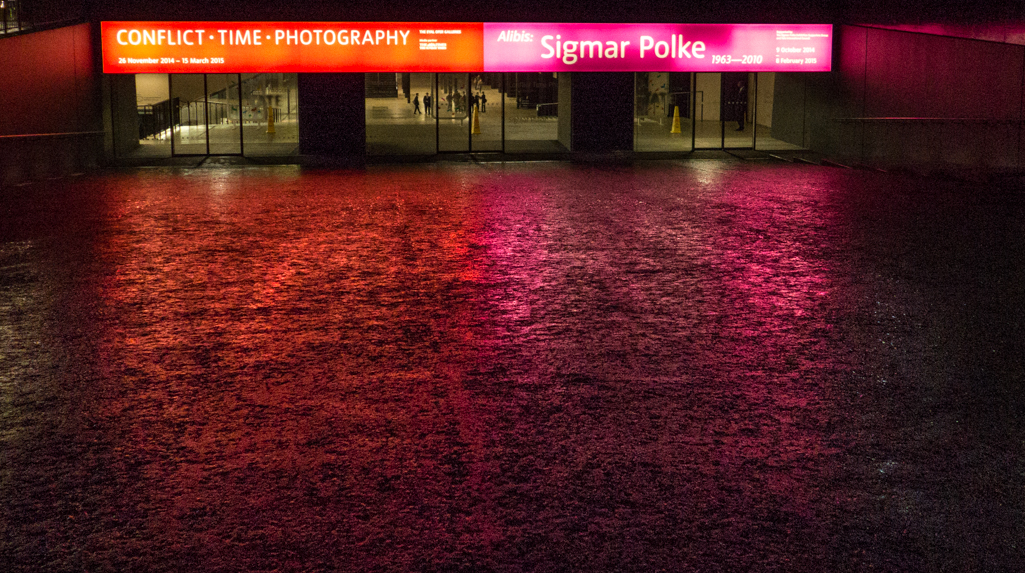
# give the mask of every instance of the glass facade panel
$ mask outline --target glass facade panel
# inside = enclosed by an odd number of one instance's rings
[[[135,123],[128,118],[119,117],[115,119],[120,123],[127,121],[135,125],[138,137],[138,145],[123,145],[119,155],[127,157],[169,157],[171,153],[172,108],[167,74],[138,74],[133,77],[135,90]],[[126,108],[124,113],[129,114]]]
[[[570,151],[570,73],[380,73],[366,74],[366,146],[369,155],[431,155],[441,152],[557,153]],[[248,156],[282,156],[298,154],[298,74],[263,73],[255,74],[143,74],[110,77],[115,152],[121,157],[168,157],[172,155],[241,154]],[[752,149],[778,151],[805,149],[805,76],[800,73],[761,72],[711,73],[638,72],[634,76],[634,150],[641,152],[687,152],[693,149]]]
[[[695,141],[694,145],[696,149],[754,149],[757,88],[756,74],[744,72],[725,72],[723,73],[696,73],[694,82],[695,90]]]
[[[207,132],[205,76],[201,74],[171,74],[170,81],[171,107],[173,131],[172,140],[174,155],[207,155]]]
[[[691,73],[667,72],[643,72],[635,74],[635,106],[634,117],[635,151],[691,151],[693,146],[692,96],[693,96]]]
[[[31,28],[29,24],[24,18],[21,6],[21,0],[0,0],[0,34],[13,33],[20,32]]]
[[[242,153],[239,119],[239,74],[208,74],[206,78],[207,100],[206,99],[209,145],[208,153],[216,155],[238,154]]]
[[[531,72],[527,73],[506,73],[504,82],[505,126],[505,152],[510,153],[547,152],[565,152],[570,150],[570,73]]]
[[[757,76],[758,93],[757,98],[757,118],[756,149],[767,151],[805,150],[805,75],[798,73],[759,72]]]
[[[366,73],[366,142],[368,155],[409,155],[476,152],[547,153],[568,151],[570,146],[570,73],[510,73],[466,73],[414,74]]]
[[[298,120],[298,78],[296,73],[258,73],[256,74],[241,74],[241,101],[240,105],[243,143],[243,151],[246,156],[285,156],[297,154],[299,143]]]
[[[754,145],[755,125],[757,85],[755,73],[739,72],[723,72],[721,76],[721,90],[720,99],[722,103],[720,113],[723,124],[723,146],[728,149],[753,149]]]
[[[298,87],[296,74],[137,74],[110,76],[113,131],[115,151],[119,157],[168,157],[174,155],[216,155],[285,156],[298,154]]]
[[[365,79],[366,145],[368,155],[429,155],[437,152],[437,133],[432,111],[427,109],[426,97],[431,96],[431,106],[436,110],[439,102],[435,101],[437,93],[434,83],[434,73],[389,73],[367,73]]]
[[[721,79],[719,73],[695,73],[694,93],[695,103],[695,131],[694,148],[699,149],[721,149],[723,142],[723,129],[720,121],[721,95]]]
[[[446,73],[437,75],[440,107],[437,112],[438,152],[470,152],[470,139],[472,124],[472,94],[469,74],[463,73]]]
[[[471,86],[473,97],[472,102],[477,118],[477,127],[472,129],[471,149],[475,152],[499,152],[503,150],[503,108],[501,95],[503,74],[499,73],[484,73],[472,75]]]

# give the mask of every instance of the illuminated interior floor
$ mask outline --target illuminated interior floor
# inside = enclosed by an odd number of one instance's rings
[[[367,149],[369,155],[417,154],[428,155],[438,152],[502,151],[503,117],[502,95],[497,88],[485,86],[484,92],[488,101],[485,110],[478,115],[481,134],[470,135],[472,117],[464,109],[451,109],[447,96],[443,93],[438,100],[437,117],[413,113],[413,105],[401,96],[394,98],[367,98],[366,103]],[[558,117],[539,117],[535,107],[517,109],[515,98],[505,96],[505,151],[510,153],[525,152],[565,152],[566,148],[558,142]],[[410,90],[423,96],[430,87],[413,85]],[[425,111],[421,101],[421,112]]]
[[[485,88],[489,103],[485,111],[479,114],[480,134],[470,135],[472,117],[463,109],[450,111],[443,95],[437,119],[424,113],[413,115],[413,106],[403,97],[366,99],[366,115],[367,151],[369,155],[432,155],[438,152],[469,152],[503,151],[503,114],[505,133],[505,153],[557,153],[568,151],[558,140],[558,117],[538,115],[535,107],[517,109],[515,98],[506,97],[504,110],[500,103],[502,96],[496,88]],[[769,151],[798,150],[802,147],[772,137],[769,126],[758,125],[756,142],[752,137],[752,126],[749,122],[742,131],[736,131],[733,121],[726,125],[724,141],[721,123],[717,121],[699,121],[694,128],[687,118],[681,121],[681,135],[670,134],[671,119],[640,118],[635,124],[635,150],[642,152],[686,152],[692,150],[691,131],[695,131],[693,143],[695,149],[748,148]],[[246,156],[284,156],[298,154],[298,121],[292,117],[275,122],[275,134],[267,134],[267,123],[247,123],[244,127],[244,149],[240,150],[238,128],[235,124],[214,125],[209,128],[210,154],[237,154],[242,150]],[[206,154],[207,129],[202,126],[182,126],[176,129],[175,155]],[[140,146],[123,156],[139,158],[171,156],[170,135],[166,132],[140,142]]]
[[[7,34],[11,34],[31,29],[31,27],[26,24],[20,25],[18,21],[14,20],[8,20],[5,24],[4,20],[0,20],[0,35]]]
[[[750,148],[754,145],[755,149],[769,151],[800,150],[801,146],[786,142],[772,137],[770,126],[757,125],[757,138],[753,141],[752,124],[747,123],[742,131],[736,131],[737,122],[727,122],[724,134],[720,121],[698,121],[694,128],[694,145],[695,149]],[[667,117],[663,122],[641,117],[641,121],[635,123],[635,150],[640,151],[690,151],[692,124],[690,120],[681,120],[681,135],[670,134],[672,119]]]
[[[178,155],[197,154],[202,155],[207,154],[206,139],[209,130],[210,154],[237,154],[243,151],[246,156],[285,156],[298,154],[298,122],[294,117],[275,122],[275,133],[267,134],[267,123],[246,123],[243,127],[244,142],[240,147],[238,124],[211,125],[208,131],[205,126],[181,126],[175,129],[174,153]],[[122,155],[131,158],[170,157],[172,152],[169,130],[153,137],[141,140],[139,147]]]

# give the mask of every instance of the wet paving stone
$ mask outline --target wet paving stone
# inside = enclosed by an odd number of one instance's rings
[[[803,165],[703,160],[598,167],[560,163],[456,164],[323,172],[285,166],[136,169],[0,191],[0,571],[1017,571],[1025,560],[1025,419],[1023,329],[1025,310],[1025,213],[1021,188],[949,182]]]

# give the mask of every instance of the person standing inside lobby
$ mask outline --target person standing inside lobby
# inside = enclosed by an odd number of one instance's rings
[[[738,124],[736,131],[743,131],[745,127],[747,108],[748,103],[747,98],[746,82],[740,79],[737,83],[737,88],[735,100],[735,109],[734,111]]]

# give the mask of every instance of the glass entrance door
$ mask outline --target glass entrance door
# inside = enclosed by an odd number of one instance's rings
[[[209,144],[209,149],[208,153],[216,155],[234,155],[242,153],[242,140],[241,136],[239,78],[238,74],[208,74],[206,79],[207,83],[207,129]]]
[[[695,73],[695,88],[697,96],[695,114],[695,149],[753,149],[755,145],[756,102],[756,74],[743,72],[726,72],[722,73]]]
[[[170,86],[171,121],[173,130],[172,145],[172,155],[238,155],[242,153],[239,78],[238,74],[171,74],[168,79]]]
[[[687,152],[692,150],[693,137],[693,112],[696,99],[693,89],[693,74],[685,72],[637,72],[635,77],[634,136],[634,151],[652,152],[679,151]]]
[[[506,152],[511,153],[564,153],[570,149],[570,73],[417,73],[365,74],[366,147],[368,155],[428,155],[438,153]],[[248,154],[250,145],[246,139],[245,146]]]
[[[473,96],[471,100],[471,150],[475,152],[483,152],[487,151],[498,152],[503,151],[503,116],[504,108],[502,98],[502,81],[504,74],[498,73],[473,74],[471,82],[471,88]]]
[[[472,121],[472,114],[470,100],[473,94],[470,82],[470,75],[465,73],[442,73],[437,75],[437,85],[438,103],[437,116],[438,152],[469,152],[470,148]]]
[[[172,108],[172,123],[173,127],[172,150],[173,155],[207,155],[207,129],[205,76],[201,74],[173,74],[169,77]]]
[[[753,104],[756,100],[756,74],[744,72],[726,72],[721,74],[721,110],[720,115],[723,125],[723,148],[728,149],[753,149],[756,123],[754,115],[756,110]]]

